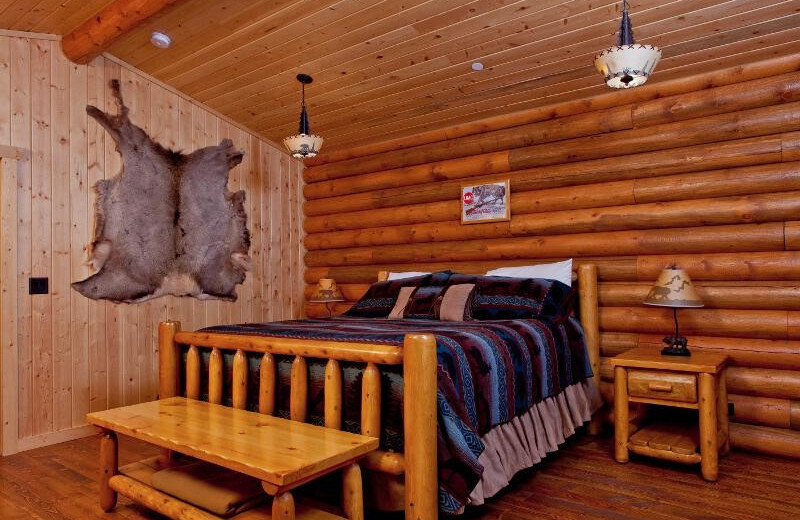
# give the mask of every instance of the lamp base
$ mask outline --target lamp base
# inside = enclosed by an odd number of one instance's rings
[[[662,339],[665,346],[661,352],[662,355],[675,356],[691,356],[691,353],[687,347],[688,339],[681,336],[668,336]]]

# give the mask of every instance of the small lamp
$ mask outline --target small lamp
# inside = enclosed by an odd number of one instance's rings
[[[329,315],[332,315],[332,309],[329,305],[332,303],[345,301],[345,300],[334,279],[328,279],[324,278],[319,280],[314,292],[308,302],[319,303],[325,303],[326,309],[329,311]]]
[[[666,307],[672,307],[675,326],[675,332],[673,336],[668,336],[663,339],[666,347],[660,352],[664,355],[683,356],[691,356],[690,352],[687,347],[687,339],[679,334],[677,308],[698,308],[704,306],[697,293],[691,280],[685,271],[673,265],[662,270],[657,281],[651,289],[643,303],[646,305]]]

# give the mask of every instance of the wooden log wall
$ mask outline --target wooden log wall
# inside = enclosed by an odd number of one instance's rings
[[[362,149],[343,151],[313,160],[305,171],[306,296],[320,277],[335,278],[348,301],[333,308],[341,313],[364,292],[379,270],[453,270],[476,273],[501,265],[522,265],[574,257],[577,263],[596,262],[599,272],[600,324],[604,359],[641,344],[660,349],[661,338],[671,330],[671,310],[643,307],[642,300],[662,268],[674,263],[686,269],[696,282],[707,307],[680,311],[681,323],[692,348],[727,352],[734,363],[728,374],[734,446],[787,455],[800,456],[800,71],[800,54],[619,93],[615,97],[562,104],[444,130],[436,141],[428,134]],[[512,217],[509,222],[463,225],[459,221],[461,183],[510,178]],[[611,403],[613,374],[604,369],[604,396]],[[328,315],[324,306],[306,303],[309,316]]]
[[[157,392],[157,323],[166,319],[180,320],[186,330],[224,323],[299,318],[303,311],[300,207],[302,163],[197,103],[109,56],[96,58],[87,65],[73,65],[63,56],[58,39],[40,35],[17,36],[0,32],[0,144],[31,150],[30,160],[21,162],[17,171],[3,171],[2,239],[3,259],[15,275],[2,280],[3,393],[12,392],[18,405],[4,410],[4,453],[61,441],[93,432],[84,426],[84,413],[153,399]],[[90,274],[84,249],[92,234],[94,194],[90,186],[119,172],[121,160],[107,134],[84,113],[87,103],[113,110],[108,82],[119,77],[132,120],[165,146],[189,151],[229,137],[245,154],[243,163],[231,171],[230,190],[246,189],[253,265],[235,303],[168,297],[137,305],[118,305],[89,300],[71,290],[69,284]],[[28,277],[49,277],[50,294],[29,296]]]

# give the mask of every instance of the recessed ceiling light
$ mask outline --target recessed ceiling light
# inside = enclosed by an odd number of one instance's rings
[[[172,42],[170,37],[166,34],[161,32],[156,31],[151,34],[150,41],[153,45],[159,48],[164,49],[169,48]]]
[[[483,63],[479,62],[475,62],[471,64],[471,66],[472,70],[476,71],[480,71],[484,69],[484,67]]]

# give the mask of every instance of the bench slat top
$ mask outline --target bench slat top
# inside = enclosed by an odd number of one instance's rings
[[[87,414],[87,421],[91,424],[243,473],[278,486],[286,486],[315,475],[320,475],[378,448],[378,439],[219,405],[178,397],[161,400]]]

